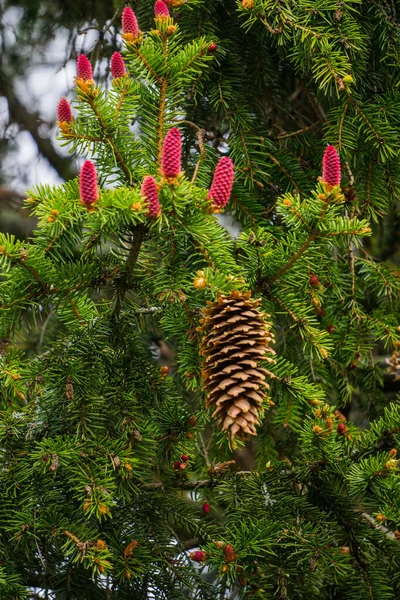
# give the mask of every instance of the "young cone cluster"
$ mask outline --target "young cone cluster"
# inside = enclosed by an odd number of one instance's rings
[[[167,5],[162,1],[164,0],[157,0],[154,6],[155,19],[156,18],[166,18],[170,16],[170,14]]]
[[[339,156],[337,151],[334,146],[331,145],[326,148],[323,158],[323,167],[322,178],[323,182],[330,186],[335,187],[340,185],[341,175],[341,169]]]
[[[158,195],[157,185],[155,179],[151,176],[146,176],[143,181],[141,189],[142,196],[147,200],[149,206],[148,215],[149,217],[154,218],[158,217],[161,211]]]
[[[202,373],[204,388],[207,393],[207,406],[214,408],[213,416],[218,419],[218,425],[232,437],[236,436],[243,439],[249,434],[256,435],[256,427],[259,423],[260,410],[269,388],[265,378],[272,375],[268,370],[259,366],[259,361],[275,362],[266,354],[276,354],[268,345],[273,338],[265,315],[258,310],[259,300],[252,300],[249,292],[245,293],[234,291],[229,295],[220,295],[215,303],[208,302],[208,307],[202,309],[205,315],[200,328],[205,334],[202,340],[201,352],[204,357],[204,365]]]
[[[77,77],[85,81],[89,81],[93,80],[93,73],[91,65],[89,60],[84,54],[80,54],[77,61]]]
[[[139,34],[139,29],[137,19],[135,14],[130,7],[125,7],[122,13],[122,28],[123,34],[127,34],[137,38]]]
[[[97,173],[94,165],[91,161],[87,160],[84,163],[81,169],[79,179],[79,184],[80,196],[81,202],[89,208],[98,201],[99,195],[98,185],[97,178]]]
[[[111,58],[110,67],[112,76],[114,79],[122,77],[126,74],[126,70],[124,61],[120,53],[118,52],[114,52]]]
[[[57,110],[57,119],[60,124],[64,123],[68,123],[69,124],[72,122],[73,118],[71,107],[67,99],[65,98],[61,98],[58,105]]]
[[[230,197],[234,178],[234,166],[232,160],[228,157],[222,157],[219,161],[215,170],[211,187],[207,198],[212,200],[215,207],[220,208],[224,208],[228,202]]]
[[[163,176],[168,179],[177,177],[181,170],[181,157],[182,145],[180,132],[178,128],[171,128],[168,132],[165,138],[162,150],[161,167],[161,171]]]

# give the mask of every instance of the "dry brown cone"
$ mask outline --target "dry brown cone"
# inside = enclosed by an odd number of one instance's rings
[[[199,329],[205,333],[201,346],[201,352],[204,357],[204,362],[202,374],[204,389],[207,393],[207,406],[214,408],[213,416],[217,418],[222,431],[227,431],[230,437],[245,439],[248,435],[257,435],[256,427],[260,422],[263,401],[267,398],[268,383],[266,382],[267,376],[273,376],[268,370],[259,366],[260,359],[273,364],[274,359],[266,355],[276,353],[268,346],[273,337],[269,330],[269,323],[264,319],[268,316],[258,310],[259,300],[250,299],[251,293],[234,291],[229,295],[220,295],[215,303],[208,302],[208,307],[202,309],[206,317],[199,322],[203,325]]]
[[[387,365],[388,363],[388,367],[387,369],[388,373],[394,376],[394,381],[396,381],[400,380],[400,352],[395,350],[390,357],[386,359]]]

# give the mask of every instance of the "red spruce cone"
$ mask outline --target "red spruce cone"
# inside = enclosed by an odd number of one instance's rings
[[[215,52],[217,48],[217,44],[215,43],[211,43],[208,49],[209,54],[210,53],[214,53]]]
[[[165,138],[162,150],[161,167],[162,175],[166,178],[174,178],[178,176],[181,170],[181,135],[178,128],[171,128],[168,132]],[[157,0],[161,2],[163,0]]]
[[[155,19],[156,18],[166,18],[170,16],[170,14],[167,5],[162,1],[164,0],[157,0],[154,6]]]
[[[149,205],[148,216],[152,218],[158,217],[161,211],[158,195],[157,185],[155,179],[151,176],[146,176],[143,181],[141,188],[141,195],[145,198]]]
[[[230,437],[246,438],[248,434],[257,435],[256,427],[260,422],[260,414],[269,386],[266,382],[266,376],[273,376],[268,370],[259,366],[259,361],[275,362],[272,358],[265,355],[276,353],[268,346],[273,337],[269,330],[269,323],[264,319],[268,316],[258,310],[259,300],[252,300],[249,293],[234,291],[229,295],[220,295],[215,303],[208,302],[208,308],[202,308],[205,315],[200,329],[205,333],[201,345],[201,352],[205,359],[202,373],[204,388],[207,393],[207,406],[214,409],[213,416],[217,418],[219,427],[228,432]]]
[[[228,157],[222,157],[219,161],[215,170],[211,187],[207,197],[212,200],[214,205],[219,208],[224,208],[228,202],[230,197],[234,178],[234,166],[232,160]]]
[[[80,196],[81,202],[87,206],[90,206],[97,202],[99,197],[99,194],[96,169],[94,165],[90,160],[86,160],[83,165],[80,172],[79,181]]]
[[[124,61],[120,53],[118,52],[114,52],[111,58],[111,60],[110,64],[112,76],[114,79],[122,77],[126,74],[126,70]]]
[[[334,146],[331,145],[326,148],[323,158],[323,165],[322,180],[327,184],[333,187],[340,185],[341,175],[341,169],[339,156],[337,151]]]
[[[202,509],[206,514],[210,513],[211,509],[211,505],[209,503],[205,502],[204,504],[203,502]]]
[[[57,118],[58,122],[63,123],[63,122],[67,123],[71,123],[73,119],[73,117],[71,107],[67,99],[66,98],[62,98],[59,102],[57,110]]]
[[[190,553],[190,558],[194,561],[198,562],[202,562],[206,561],[207,557],[206,553],[203,551],[194,551]]]
[[[84,54],[80,54],[77,61],[77,77],[85,81],[93,80],[93,73],[91,65],[89,60]]]
[[[136,37],[139,35],[139,31],[137,19],[135,14],[130,7],[126,7],[122,13],[122,30],[124,34],[131,34]]]

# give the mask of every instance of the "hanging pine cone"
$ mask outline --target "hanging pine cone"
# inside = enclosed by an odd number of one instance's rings
[[[200,328],[205,334],[202,340],[201,351],[204,357],[204,365],[202,373],[204,388],[208,394],[207,405],[216,409],[213,414],[222,430],[228,432],[231,438],[235,436],[244,439],[248,434],[256,435],[256,425],[258,425],[263,402],[266,397],[269,386],[266,382],[266,375],[273,376],[268,370],[259,366],[259,361],[275,362],[265,354],[276,354],[269,346],[272,336],[264,314],[257,309],[261,300],[252,300],[249,292],[245,293],[234,291],[229,295],[220,295],[216,303],[208,302],[208,308],[202,308],[205,315]]]

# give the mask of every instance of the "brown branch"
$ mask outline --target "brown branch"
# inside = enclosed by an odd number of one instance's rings
[[[141,246],[147,230],[143,225],[138,225],[132,228],[132,241],[128,256],[125,265],[125,275],[116,281],[116,296],[115,305],[113,311],[114,315],[118,316],[120,312],[127,292],[131,285],[131,279],[134,268],[138,258]]]
[[[12,189],[7,188],[3,187],[0,187],[0,204],[4,204],[3,203],[13,210],[19,210],[23,203],[25,196]]]
[[[274,28],[270,25],[266,19],[261,18],[260,20],[265,26],[269,32],[270,33],[273,35],[278,35],[282,32],[283,28],[283,23],[280,24],[278,28]]]
[[[277,165],[281,171],[285,174],[293,186],[299,194],[301,198],[303,197],[302,193],[300,189],[289,172],[287,170],[279,161],[279,160],[275,158],[272,154],[267,152],[267,155],[273,163]]]
[[[319,125],[319,121],[309,126],[306,126],[300,129],[293,132],[285,133],[280,134],[276,136],[276,139],[285,139],[293,137],[299,135],[308,131],[317,125]]]
[[[129,49],[134,51],[139,58],[157,82],[161,83],[162,79],[148,62],[140,51],[137,47],[130,44],[129,45]]]

